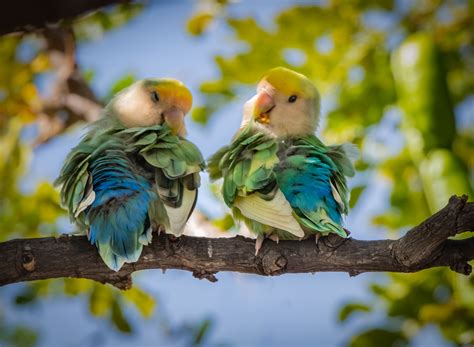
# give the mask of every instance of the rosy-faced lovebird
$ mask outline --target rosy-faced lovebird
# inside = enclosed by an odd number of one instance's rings
[[[184,121],[185,114],[190,110],[192,103],[191,93],[179,80],[161,78],[140,80],[118,93],[104,109],[101,119],[90,125],[88,131],[78,145],[72,149],[66,159],[56,184],[61,186],[61,203],[68,210],[71,220],[85,231],[91,243],[97,246],[100,256],[109,268],[118,271],[125,262],[132,263],[139,259],[143,246],[151,242],[153,230],[159,231],[163,229],[176,236],[180,236],[197,200],[197,191],[200,184],[200,172],[204,167],[204,161],[198,148],[184,138],[186,131]]]
[[[276,68],[269,71],[258,84],[257,94],[246,103],[241,127],[229,145],[221,149],[208,160],[208,169],[212,180],[223,178],[222,194],[225,202],[231,209],[235,220],[244,222],[257,237],[256,252],[261,247],[264,237],[269,237],[274,240],[287,239],[301,239],[314,235],[317,241],[319,237],[333,233],[345,238],[349,234],[342,226],[343,215],[347,214],[349,193],[345,176],[352,177],[355,173],[351,159],[358,154],[354,145],[325,146],[314,134],[318,126],[320,114],[320,99],[318,91],[312,82],[303,75],[285,68]]]

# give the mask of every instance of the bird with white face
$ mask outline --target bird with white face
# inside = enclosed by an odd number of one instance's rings
[[[345,176],[353,176],[355,172],[350,157],[356,153],[352,145],[325,146],[314,134],[318,126],[320,113],[320,97],[316,87],[308,78],[301,74],[285,68],[275,68],[266,73],[258,85],[257,94],[245,104],[241,127],[230,145],[223,148],[208,160],[208,168],[212,179],[223,178],[223,199],[231,209],[236,220],[244,222],[257,237],[256,252],[260,248],[265,236],[270,236],[273,240],[288,239],[301,239],[313,234],[316,238],[333,233],[346,238],[348,233],[342,226],[342,216],[347,213],[349,193]]]
[[[129,87],[120,92],[110,103],[107,107],[110,116],[126,127],[144,127],[166,123],[172,130],[174,134],[181,136],[186,136],[186,129],[184,121],[184,117],[189,111],[192,105],[192,96],[189,90],[180,81],[169,78],[163,78],[159,79],[147,79],[136,82]]]
[[[265,76],[259,83],[257,87],[257,94],[246,103],[244,115],[244,119],[252,119],[256,122],[262,125],[273,135],[277,137],[294,136],[303,136],[309,134],[314,134],[319,123],[320,105],[320,97],[318,91],[312,82],[303,75],[287,69],[281,68],[277,68],[268,72]]]
[[[118,271],[125,262],[137,262],[144,246],[151,242],[153,228],[180,236],[196,202],[200,180],[199,173],[204,167],[204,161],[197,147],[185,139],[186,130],[184,119],[192,104],[191,92],[178,80],[166,78],[139,80],[116,95],[105,108],[101,119],[90,125],[88,132],[79,144],[72,149],[65,162],[56,184],[61,185],[61,204],[68,209],[71,220],[86,232],[91,243],[97,246],[100,256],[109,268]]]

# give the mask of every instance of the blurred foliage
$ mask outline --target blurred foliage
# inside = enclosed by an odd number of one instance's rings
[[[26,327],[22,326],[16,326],[12,327],[8,325],[4,325],[0,323],[0,342],[3,342],[9,346],[16,347],[32,347],[36,345],[37,341],[37,334],[32,330]]]
[[[108,100],[110,100],[115,94],[119,92],[123,89],[129,86],[135,82],[136,78],[133,74],[125,74],[125,75],[118,79],[112,86],[106,98]]]
[[[1,150],[0,155],[0,240],[1,241],[17,237],[36,237],[47,234],[56,233],[55,223],[57,219],[63,212],[59,205],[59,198],[57,193],[53,187],[49,184],[43,183],[37,186],[35,191],[31,194],[25,194],[21,192],[17,182],[18,178],[22,176],[26,167],[29,155],[28,146],[22,143],[20,139],[21,135],[21,118],[16,118],[11,120],[5,129],[1,129],[0,146]],[[43,207],[38,210],[38,206]]]
[[[254,18],[232,18],[226,10],[233,3],[225,0],[202,0],[186,28],[192,36],[206,35],[221,25],[229,27],[239,48],[236,54],[214,57],[221,78],[201,83],[200,90],[205,97],[204,104],[194,108],[192,118],[204,126],[216,112],[244,90],[253,86],[267,69],[280,65],[298,70],[315,81],[327,102],[325,110],[327,117],[323,136],[328,143],[348,141],[358,144],[363,149],[363,157],[357,164],[358,169],[369,173],[353,190],[350,206],[356,206],[374,172],[383,177],[392,185],[389,209],[374,219],[374,223],[396,232],[417,224],[445,203],[449,195],[455,192],[471,193],[474,174],[474,121],[462,126],[456,125],[455,109],[473,96],[474,88],[474,5],[468,0],[447,1],[427,0],[415,2],[403,0],[353,1],[327,0],[320,5],[292,6],[276,15],[273,27],[264,27]],[[57,234],[57,221],[65,216],[59,207],[57,192],[46,182],[40,184],[31,192],[24,192],[20,186],[32,153],[25,130],[34,125],[42,106],[42,95],[37,86],[53,73],[46,47],[41,35],[0,36],[0,193],[0,241],[18,237],[30,237]],[[406,345],[425,325],[436,325],[447,340],[458,345],[474,344],[474,277],[466,278],[444,269],[434,269],[411,275],[392,274],[388,284],[374,284],[370,288],[374,298],[372,303],[351,302],[341,309],[339,319],[344,322],[360,314],[377,314],[382,306],[386,320],[354,337],[347,343],[352,346]],[[155,300],[138,288],[125,292],[87,280],[63,279],[18,285],[14,305],[34,305],[40,299],[57,295],[86,298],[92,315],[107,320],[120,332],[133,333],[133,327],[127,319],[127,308],[132,305],[145,318],[154,314]],[[73,27],[76,38],[81,41],[95,39],[130,20],[143,8],[142,4],[113,6],[67,23]],[[16,346],[33,346],[42,336],[26,327],[11,325],[0,313],[0,343]],[[186,345],[203,345],[213,326],[211,318],[196,323],[170,328],[170,335],[187,336]],[[389,151],[395,143],[374,136],[394,114],[396,119],[392,135],[403,135],[405,140],[399,151]],[[124,75],[111,88],[106,98],[134,81],[134,75]],[[224,231],[233,227],[232,219],[227,215],[213,223]],[[94,77],[93,71],[84,71],[83,75],[89,83]]]
[[[474,119],[471,109],[471,118],[467,125],[460,126],[455,115],[456,107],[474,96],[474,7],[472,1],[445,1],[439,0],[409,1],[352,1],[328,0],[319,5],[299,5],[290,7],[277,14],[272,25],[264,27],[254,18],[232,18],[224,10],[216,11],[212,20],[231,29],[234,41],[239,43],[236,54],[214,57],[220,75],[218,79],[201,83],[201,90],[206,102],[194,110],[193,118],[199,123],[206,124],[218,109],[234,99],[244,88],[253,88],[265,71],[275,66],[286,66],[305,74],[316,83],[323,95],[327,125],[322,134],[328,143],[351,141],[361,146],[363,155],[357,166],[359,171],[367,171],[365,182],[354,188],[350,206],[355,206],[370,179],[375,175],[383,176],[392,186],[389,208],[382,214],[374,218],[373,222],[395,233],[417,224],[446,204],[450,195],[464,193],[473,198],[474,156]],[[447,269],[435,269],[409,275],[397,274],[389,275],[390,283],[372,286],[373,303],[351,302],[341,309],[339,319],[345,321],[354,315],[380,313],[381,306],[387,319],[375,327],[362,331],[347,343],[351,346],[405,346],[426,325],[436,325],[446,340],[458,345],[474,345],[474,280],[454,273]],[[209,31],[211,19],[199,12],[190,22],[189,29],[192,35],[204,35]],[[388,122],[395,123],[390,135],[377,136],[379,131],[386,131]]]
[[[27,171],[32,154],[31,135],[42,106],[42,96],[37,85],[52,72],[47,47],[40,33],[24,35],[12,35],[0,37],[0,227],[0,242],[9,239],[57,235],[59,231],[57,221],[66,218],[65,212],[59,205],[58,191],[48,182],[40,182],[32,192],[26,191],[21,187],[22,179]],[[112,326],[124,333],[130,333],[134,331],[126,313],[127,307],[132,306],[145,318],[151,317],[155,308],[155,298],[136,287],[124,293],[115,288],[87,280],[75,279],[59,279],[16,285],[17,291],[13,304],[18,306],[33,305],[40,299],[61,295],[85,297],[89,304],[89,310],[92,315],[98,318],[109,320]],[[125,23],[137,14],[143,6],[138,4],[116,6],[92,13],[71,23],[78,40],[88,40],[98,38],[105,32]],[[41,337],[41,333],[20,325],[14,325],[5,320],[0,311],[0,345],[6,344],[10,346],[34,346]],[[133,82],[134,76],[125,75],[111,87],[111,92],[107,97]],[[92,71],[84,74],[88,81],[94,77]]]
[[[107,7],[76,19],[70,24],[73,26],[75,35],[78,40],[88,40],[101,38],[105,32],[112,30],[127,23],[143,11],[144,5],[138,2],[126,3],[115,6]]]
[[[392,331],[388,329],[380,328],[375,328],[364,332],[352,338],[349,344],[352,347],[368,347],[391,346],[401,347],[409,345],[407,338],[400,333],[396,331]]]
[[[343,322],[345,321],[353,314],[360,311],[365,312],[369,312],[371,311],[371,307],[367,305],[355,302],[353,303],[349,303],[345,305],[343,309],[340,310],[339,315],[339,321]]]
[[[13,35],[0,37],[0,149],[0,233],[0,242],[9,239],[57,235],[59,231],[58,227],[66,218],[65,212],[59,205],[58,191],[48,182],[40,182],[31,193],[22,189],[22,180],[29,168],[30,160],[33,154],[32,142],[42,108],[42,98],[46,96],[45,90],[50,89],[50,76],[56,73],[49,61],[51,57],[47,44],[41,32],[34,34]],[[119,290],[111,286],[84,279],[56,279],[22,284],[17,284],[13,302],[19,309],[24,306],[35,306],[39,300],[58,296],[81,297],[87,301],[91,316],[109,321],[112,327],[122,333],[129,334],[134,332],[134,327],[130,322],[129,308],[133,307],[145,319],[150,318],[155,313],[156,299],[136,286],[125,292]],[[108,7],[71,21],[64,21],[63,25],[72,27],[76,40],[83,41],[98,39],[108,31],[126,23],[138,14],[143,8],[142,3],[130,3]],[[27,327],[9,322],[4,317],[0,306],[0,345],[17,346],[35,346],[41,339],[41,331],[35,331]],[[211,329],[212,321],[207,318],[194,323],[172,328],[180,338],[187,339],[186,345],[202,345]],[[135,76],[126,73],[110,87],[103,100],[104,104],[115,94],[135,81]],[[86,82],[91,83],[94,78],[94,71],[81,71]]]
[[[173,345],[196,346],[205,346],[215,324],[215,320],[209,317],[205,317],[193,322],[186,321],[180,324],[170,327],[168,321],[171,320],[167,318],[162,327],[169,343],[174,342]],[[216,346],[226,346],[225,341],[212,344]]]

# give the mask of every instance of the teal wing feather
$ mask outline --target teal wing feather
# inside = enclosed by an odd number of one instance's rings
[[[267,195],[273,193],[276,183],[273,167],[278,161],[277,154],[277,143],[273,138],[256,129],[251,124],[241,130],[234,138],[230,145],[222,148],[208,159],[208,169],[211,179],[223,178],[223,197],[225,202],[229,207],[233,206],[234,201],[237,196],[244,196],[256,193],[268,198]]]
[[[198,189],[200,185],[200,173],[205,167],[204,159],[198,148],[191,142],[181,137],[173,135],[167,125],[157,125],[146,129],[140,128],[125,129],[122,133],[132,137],[128,144],[127,151],[144,160],[145,164],[153,174],[153,182],[159,197],[150,208],[149,212],[155,223],[165,226],[166,230],[177,236],[181,235],[185,224],[189,218],[195,206]]]
[[[74,148],[70,152],[66,159],[59,176],[54,183],[57,186],[62,186],[60,196],[61,206],[68,210],[71,222],[76,223],[83,228],[88,227],[84,217],[83,210],[79,211],[81,203],[87,199],[92,192],[92,186],[91,177],[89,173],[89,161],[93,152],[96,148],[92,142],[86,137]]]
[[[307,136],[299,138],[291,138],[281,142],[278,154],[280,161],[275,169],[277,176],[278,185],[293,209],[295,216],[303,227],[311,232],[318,232],[324,234],[335,233],[346,238],[346,233],[342,226],[342,215],[347,214],[349,193],[345,176],[353,175],[354,171],[352,165],[341,147],[326,147],[316,136]]]
[[[72,221],[84,228],[88,229],[89,240],[96,245],[103,260],[109,268],[118,271],[125,262],[136,262],[141,254],[143,244],[147,244],[151,240],[150,223],[147,210],[150,204],[156,198],[147,179],[138,173],[133,161],[127,154],[124,139],[117,135],[121,128],[102,130],[92,129],[85,138],[69,153],[56,184],[61,186],[61,204],[67,208]]]
[[[246,127],[242,128],[229,146],[224,147],[214,154],[208,161],[208,168],[211,179],[223,178],[222,194],[225,202],[232,210],[235,220],[244,222],[250,230],[258,235],[262,234],[277,233],[281,239],[292,239],[303,236],[303,232],[292,215],[291,209],[279,190],[278,190],[274,168],[278,161],[277,153],[278,145],[274,138],[256,128],[253,124],[249,123]]]

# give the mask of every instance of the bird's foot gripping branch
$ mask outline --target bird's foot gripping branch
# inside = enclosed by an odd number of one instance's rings
[[[397,240],[360,241],[352,238],[344,239],[334,235],[321,239],[317,246],[313,240],[273,242],[269,240],[265,241],[258,255],[254,255],[254,240],[241,237],[229,238],[202,238],[183,236],[175,239],[164,234],[154,238],[153,242],[145,248],[138,262],[124,265],[118,273],[108,269],[93,246],[83,236],[68,236],[28,239],[19,239],[0,243],[0,285],[28,281],[61,277],[84,278],[111,284],[121,289],[129,289],[132,285],[131,275],[134,271],[149,269],[179,269],[191,271],[195,277],[215,281],[215,272],[229,271],[269,276],[291,273],[346,272],[353,276],[365,272],[415,272],[432,267],[449,266],[452,270],[468,276],[473,270],[469,262],[474,259],[474,237],[453,240],[449,238],[461,233],[474,230],[474,202],[467,202],[467,196],[459,197],[453,196],[445,207]]]

